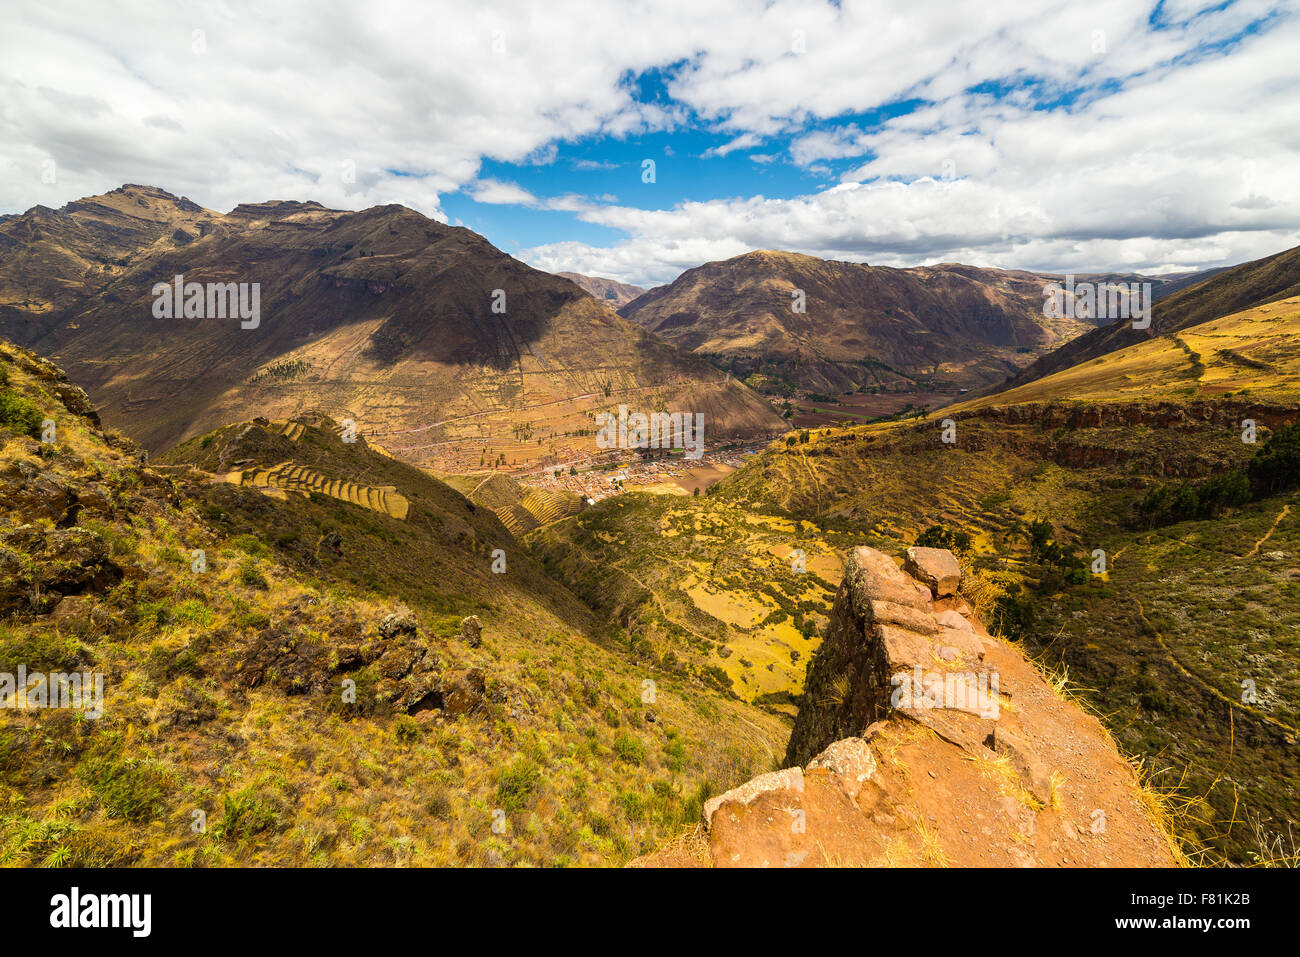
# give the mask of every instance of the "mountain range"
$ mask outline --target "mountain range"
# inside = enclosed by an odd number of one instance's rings
[[[627,404],[636,409],[703,412],[714,436],[766,435],[782,424],[768,404],[728,375],[637,327],[569,282],[513,260],[467,229],[444,225],[398,205],[344,213],[312,203],[273,202],[241,205],[223,216],[152,187],[127,186],[56,210],[39,207],[0,223],[0,335],[54,357],[97,398],[105,418],[156,451],[233,420],[258,416],[283,417],[314,409],[354,422],[358,430],[415,462],[448,469],[561,463],[586,448],[596,412]],[[173,283],[178,275],[187,283],[258,283],[262,316],[257,328],[243,328],[235,319],[158,319],[153,312],[155,285]]]
[[[1063,275],[946,264],[901,270],[765,250],[698,267],[646,293],[605,280],[533,270],[474,233],[393,205],[349,213],[308,202],[255,202],[218,214],[152,186],[130,187],[0,220],[0,673],[87,671],[105,678],[103,718],[16,708],[0,728],[0,864],[42,866],[596,865],[685,866],[1282,864],[1295,861],[1300,697],[1294,638],[1300,623],[1300,248],[1205,275],[1079,274],[1102,289],[1152,283],[1153,323],[1044,314],[1044,292]],[[726,467],[700,465],[695,494],[664,480],[593,499],[558,484],[560,476],[634,464],[593,459],[596,414],[622,406],[704,412],[712,438],[744,440]],[[941,389],[959,401],[906,418],[790,429],[774,405],[790,391]],[[995,718],[961,701],[927,705],[915,682],[925,669],[961,683],[1003,677]],[[184,316],[190,284],[254,284],[250,313]],[[806,831],[786,824],[792,808],[807,812]]]
[[[1053,318],[1044,315],[1045,285],[1066,279],[1059,275],[981,268],[952,263],[903,269],[821,259],[796,253],[763,250],[689,269],[668,285],[657,287],[621,307],[620,313],[673,343],[704,356],[736,374],[820,393],[846,392],[867,387],[908,390],[944,385],[973,390],[1003,381],[1037,358],[1094,329],[1098,320],[1067,315]],[[1154,299],[1189,278],[1182,275],[1168,279],[1116,274],[1086,274],[1076,280],[1129,290],[1133,283],[1151,282]]]

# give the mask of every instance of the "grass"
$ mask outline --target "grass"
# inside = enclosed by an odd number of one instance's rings
[[[697,821],[714,782],[731,788],[764,768],[787,734],[783,721],[632,652],[568,591],[545,575],[494,516],[427,475],[362,448],[343,450],[330,434],[309,427],[296,447],[311,467],[401,487],[412,505],[405,522],[327,498],[272,500],[255,491],[193,480],[191,472],[167,470],[178,486],[141,471],[128,446],[110,448],[75,417],[60,426],[59,444],[49,460],[6,445],[2,457],[20,456],[74,489],[95,480],[122,498],[120,510],[75,519],[128,573],[85,590],[87,617],[0,622],[0,663],[56,670],[91,665],[105,676],[105,714],[98,722],[65,712],[14,712],[0,729],[0,861],[12,865],[297,866],[623,864]],[[414,645],[437,661],[432,676],[478,667],[487,689],[472,715],[454,719],[435,709],[410,715],[381,701],[401,649],[378,633],[379,622],[403,604],[420,624]],[[473,649],[459,640],[460,620],[471,613],[483,621],[483,644]],[[56,526],[9,511],[0,520],[0,534],[26,522],[44,539]],[[221,456],[240,430],[232,428],[194,447],[204,455]],[[508,575],[492,575],[486,553],[500,543],[511,550]],[[2,361],[13,389],[35,395],[36,383]],[[21,567],[42,571],[41,549],[12,552]],[[356,680],[358,705],[342,703],[341,678]],[[196,547],[206,551],[207,571],[194,572],[189,556]],[[652,706],[640,699],[650,679],[657,692]],[[496,810],[505,811],[504,832],[492,832]]]

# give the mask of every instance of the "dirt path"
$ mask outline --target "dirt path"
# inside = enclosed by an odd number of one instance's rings
[[[1289,514],[1292,506],[1288,504],[1283,506],[1281,511],[1272,525],[1262,538],[1258,539],[1253,548],[1242,558],[1250,558],[1255,556],[1258,552],[1260,548],[1273,534],[1276,530],[1278,526]]]
[[[1213,685],[1183,665],[1166,642],[1163,636],[1148,619],[1141,601],[1135,598],[1141,619],[1151,630],[1170,661],[1180,673],[1200,686],[1206,691],[1230,706],[1246,712],[1257,718],[1294,736],[1300,737],[1300,729],[1291,726],[1254,707],[1226,695]]]

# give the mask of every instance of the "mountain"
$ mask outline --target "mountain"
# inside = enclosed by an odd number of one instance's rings
[[[589,276],[570,272],[559,272],[558,275],[577,284],[592,296],[617,308],[622,306],[642,295],[645,291],[643,288],[606,278]]]
[[[488,507],[479,507],[447,485],[359,440],[343,443],[338,422],[320,416],[232,423],[150,461],[131,441],[101,427],[85,394],[48,361],[0,340],[0,683],[5,701],[0,738],[0,866],[412,866],[617,865],[651,850],[696,820],[715,786],[730,787],[765,769],[789,733],[783,721],[628,648],[621,635],[546,573]],[[40,707],[42,682],[60,673],[98,690],[64,708]],[[17,674],[32,680],[30,707],[10,701]]]
[[[972,389],[1002,381],[1033,359],[1093,328],[1093,322],[1070,317],[1053,319],[1043,316],[1044,285],[1064,277],[950,264],[902,269],[819,259],[801,254],[763,250],[688,270],[669,285],[658,287],[620,308],[620,313],[672,342],[707,357],[741,377],[750,375],[825,394],[870,388],[911,391],[941,385]],[[1101,283],[1127,282],[1137,276],[1101,275],[1077,277]],[[802,292],[803,312],[795,312],[793,295]]]
[[[502,253],[469,229],[446,226],[399,205],[346,213],[298,201],[245,204],[222,216],[153,188],[130,186],[53,211],[37,208],[0,225],[0,333],[55,357],[88,390],[107,420],[155,451],[233,421],[259,416],[282,419],[311,410],[354,421],[356,429],[411,461],[452,470],[562,462],[591,452],[595,412],[627,404],[631,409],[702,412],[714,437],[763,434],[781,425],[763,399],[717,369],[634,326],[566,280],[533,269]],[[257,283],[260,318],[155,318],[155,291],[180,275],[191,283]]]
[[[1153,306],[1150,329],[1134,329],[1131,320],[1121,319],[1085,334],[1042,357],[997,387],[996,391],[1019,386],[1157,336],[1174,332],[1247,309],[1300,294],[1300,246],[1264,258],[1214,272],[1210,276],[1162,297],[1157,295],[1158,305]]]
[[[185,199],[153,187],[130,185],[103,195],[71,202],[58,211],[42,206],[0,220],[0,334],[19,344],[32,344],[60,323],[67,309],[94,296],[126,273],[147,252],[179,249],[211,230],[220,217]]]

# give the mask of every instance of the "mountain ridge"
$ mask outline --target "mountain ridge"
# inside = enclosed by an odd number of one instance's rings
[[[757,250],[687,270],[671,283],[650,290],[621,308],[620,314],[739,375],[768,375],[806,390],[829,393],[873,388],[906,390],[937,382],[956,388],[979,389],[1001,381],[1035,358],[1095,327],[1091,320],[1044,316],[1044,285],[1064,276],[947,263],[903,269],[832,260],[778,250]],[[1113,273],[1078,277],[1104,283],[1124,283],[1137,278]]]
[[[264,415],[281,419],[316,407],[355,421],[366,434],[379,434],[413,461],[454,470],[491,464],[509,468],[566,461],[593,449],[588,434],[597,412],[623,402],[706,413],[715,436],[763,434],[780,428],[780,420],[763,400],[704,361],[658,340],[571,284],[508,257],[479,235],[392,204],[352,213],[288,200],[240,205],[224,216],[190,210],[193,205],[161,190],[132,187],[82,201],[53,217],[42,249],[55,259],[50,282],[24,285],[15,276],[26,269],[16,249],[45,213],[0,225],[0,314],[0,332],[56,357],[102,404],[106,419],[126,428],[155,451],[230,421]],[[258,328],[244,331],[220,320],[169,321],[163,334],[152,317],[151,289],[180,275],[193,282],[258,282],[263,315]],[[91,234],[105,230],[115,241],[94,266]]]

